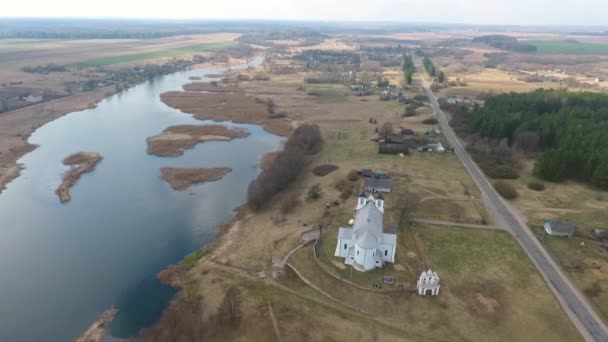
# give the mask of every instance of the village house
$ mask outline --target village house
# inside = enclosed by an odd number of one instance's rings
[[[434,296],[438,295],[440,287],[439,283],[440,279],[437,273],[430,269],[422,272],[417,283],[418,294],[423,296],[428,294]]]
[[[44,97],[43,93],[37,92],[30,92],[30,93],[24,100],[29,103],[34,103],[43,101]]]
[[[392,188],[392,180],[388,179],[370,178],[366,178],[364,181],[364,189],[373,193],[378,192],[390,192]]]
[[[393,134],[387,136],[379,141],[378,150],[379,153],[390,154],[396,154],[400,153],[404,154],[408,154],[409,150],[406,143],[408,138],[403,134]]]
[[[372,169],[362,169],[360,172],[361,176],[364,178],[375,178],[375,174]]]
[[[555,221],[547,220],[544,225],[544,229],[548,235],[552,236],[563,237],[570,237],[574,234],[575,230],[575,224],[571,222],[567,221]]]
[[[338,239],[334,256],[338,257],[345,258],[345,264],[353,266],[356,270],[364,272],[377,268],[383,267],[386,262],[394,263],[395,257],[397,236],[394,234],[387,234],[383,233],[384,198],[380,195],[375,199],[371,194],[368,198],[363,192],[358,198],[353,225],[353,228],[340,228],[338,234]]]
[[[438,137],[441,133],[441,131],[437,129],[433,128],[429,128],[425,133],[426,136],[433,138]]]
[[[432,152],[443,153],[445,152],[445,148],[443,147],[441,143],[433,143],[424,145],[418,147],[417,150],[421,152]]]
[[[594,229],[588,234],[595,240],[601,241],[605,240],[608,240],[608,230],[602,229]]]

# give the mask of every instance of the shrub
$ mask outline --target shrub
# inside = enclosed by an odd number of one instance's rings
[[[355,184],[347,178],[348,179],[342,179],[335,184],[335,188],[340,191],[340,197],[343,201],[344,200],[348,199],[355,191]],[[355,173],[356,175],[356,170]]]
[[[438,123],[438,121],[437,119],[433,117],[434,118],[429,118],[422,120],[422,124],[433,125]]]
[[[337,165],[327,164],[322,164],[324,165],[319,165],[314,168],[312,172],[316,175],[319,176],[325,176],[338,169],[339,168]]]
[[[418,94],[414,96],[413,99],[417,101],[425,102],[429,101],[429,99],[427,95],[422,94]]]
[[[494,183],[494,187],[496,190],[503,198],[508,199],[513,199],[517,198],[518,194],[517,191],[513,185],[505,181],[498,181]]]
[[[545,187],[544,183],[537,181],[530,181],[528,184],[528,188],[535,191],[542,191],[546,188]]]
[[[308,199],[312,200],[316,200],[320,198],[321,196],[321,188],[319,184],[312,185],[308,192],[307,197]]]
[[[348,172],[347,179],[352,182],[359,180],[359,174],[357,170],[352,170]]]
[[[493,178],[500,179],[517,179],[519,176],[518,172],[511,166],[501,165],[496,166],[486,165],[483,169],[485,173],[489,176]]]
[[[408,106],[405,110],[403,116],[408,117],[416,116],[418,114],[416,110],[416,107],[412,106]]]

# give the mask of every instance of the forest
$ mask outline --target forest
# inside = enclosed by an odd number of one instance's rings
[[[588,92],[569,92],[565,90],[545,90],[541,89],[530,93],[512,93],[495,96],[488,99],[485,106],[474,109],[471,114],[470,125],[472,132],[497,141],[506,138],[510,146],[529,152],[541,152],[534,168],[534,174],[540,178],[551,181],[558,181],[572,179],[590,183],[602,189],[608,189],[608,95]]]

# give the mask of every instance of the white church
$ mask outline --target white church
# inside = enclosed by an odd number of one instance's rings
[[[355,215],[352,228],[340,228],[339,230],[335,256],[345,258],[345,264],[351,265],[356,269],[362,272],[383,267],[385,262],[394,263],[396,244],[396,234],[387,234],[383,233],[383,224],[384,200],[381,194],[376,198],[371,195],[367,198],[363,192],[358,198],[357,206],[355,210]]]

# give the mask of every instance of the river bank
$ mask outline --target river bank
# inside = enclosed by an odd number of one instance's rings
[[[13,275],[0,283],[0,313],[4,318],[0,324],[0,341],[66,341],[75,339],[113,303],[119,311],[108,329],[112,336],[124,338],[155,322],[176,292],[159,282],[156,273],[214,239],[219,226],[233,217],[235,208],[245,202],[247,185],[259,172],[257,166],[263,154],[280,149],[282,138],[265,132],[261,126],[226,122],[203,122],[163,104],[158,97],[164,92],[181,89],[191,76],[225,72],[226,66],[176,72],[130,88],[99,103],[95,108],[72,113],[39,128],[29,137],[29,144],[40,146],[18,160],[24,167],[21,174],[0,196],[1,233],[0,254],[0,272]],[[172,126],[197,126],[214,124],[248,132],[249,136],[229,141],[209,141],[188,150],[177,158],[160,158],[146,153],[146,139]],[[61,182],[60,175],[67,169],[60,161],[75,151],[94,151],[105,157],[94,172],[87,174],[70,191],[73,201],[68,205],[62,205],[54,192]],[[193,185],[186,191],[176,191],[160,177],[162,167],[187,168],[212,168],[219,166],[234,170],[217,181]],[[232,70],[242,70],[261,63],[260,57],[245,65],[234,66]],[[33,328],[30,323],[38,322]]]
[[[115,94],[116,90],[112,87],[106,87],[87,92],[50,101],[9,112],[0,114],[0,194],[5,190],[7,185],[21,174],[20,168],[17,164],[17,159],[39,147],[28,142],[28,138],[40,127],[69,113],[93,108],[104,99]]]
[[[99,102],[118,93],[116,87],[102,87],[94,90],[64,97],[0,114],[0,195],[5,189],[8,184],[21,175],[21,169],[17,162],[21,157],[37,148],[37,146],[28,142],[29,137],[39,128],[69,113],[95,108]],[[201,70],[220,67],[230,67],[246,63],[245,59],[230,59],[229,63],[215,63],[207,62],[194,65],[193,70]],[[201,76],[191,76],[200,80]]]

